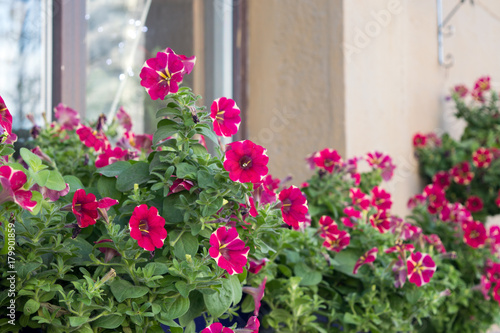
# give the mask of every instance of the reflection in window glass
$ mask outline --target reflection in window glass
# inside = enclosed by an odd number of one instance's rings
[[[86,13],[85,17],[88,23],[87,38],[88,62],[87,73],[86,102],[87,108],[86,117],[90,120],[96,120],[99,114],[113,115],[120,106],[124,106],[125,110],[131,115],[134,124],[133,131],[138,132],[143,132],[144,104],[144,90],[140,85],[139,73],[144,61],[144,39],[143,35],[147,28],[141,21],[141,15],[148,10],[146,0],[87,0]]]
[[[26,114],[34,114],[37,122],[41,124],[42,100],[41,96],[42,66],[41,24],[42,20],[41,10],[41,0],[0,0],[0,51],[0,94],[4,99],[13,117],[13,129],[30,128],[31,124],[26,118]]]

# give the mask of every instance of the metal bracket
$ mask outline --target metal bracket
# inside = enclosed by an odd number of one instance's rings
[[[454,7],[446,17],[447,18],[443,19],[443,0],[437,0],[437,9],[438,31],[438,60],[440,65],[446,68],[451,68],[454,64],[454,59],[453,55],[448,53],[445,57],[444,54],[444,37],[450,37],[454,34],[455,30],[453,26],[448,24],[451,19],[466,1],[467,0],[460,0]],[[472,5],[474,4],[474,0],[469,0]]]

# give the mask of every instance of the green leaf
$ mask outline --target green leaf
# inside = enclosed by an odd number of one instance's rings
[[[65,182],[69,184],[70,190],[69,192],[72,193],[79,189],[83,189],[84,187],[80,179],[74,176],[70,175],[67,175],[63,177]]]
[[[208,124],[197,124],[195,127],[196,132],[203,135],[208,138],[215,143],[218,144],[218,140],[216,135],[214,131],[210,128]]]
[[[172,120],[168,119],[163,119],[158,123],[157,128],[153,136],[153,145],[157,145],[158,143],[159,142],[164,140],[168,137],[173,135],[177,133],[179,129],[179,124],[176,122]]]
[[[195,290],[191,292],[189,296],[190,304],[189,310],[181,317],[179,318],[179,322],[181,326],[186,326],[190,322],[201,315],[201,313],[205,310],[205,306],[203,296],[204,295]]]
[[[149,170],[149,164],[145,162],[138,162],[133,165],[129,168],[124,171],[118,176],[116,184],[116,188],[118,191],[125,192],[133,189],[135,184],[142,184],[148,181],[151,177]]]
[[[197,167],[192,165],[188,163],[180,163],[176,165],[176,176],[179,178],[185,179],[196,180],[196,174],[198,170]]]
[[[69,317],[70,326],[75,327],[76,327],[80,326],[84,324],[88,321],[89,317],[88,315],[84,316],[75,316]]]
[[[59,172],[54,170],[42,170],[36,175],[33,176],[38,185],[46,187],[53,190],[60,191],[65,190],[66,184],[63,178]]]
[[[199,243],[198,238],[194,236],[187,232],[185,232],[177,241],[174,246],[174,254],[178,259],[182,260],[186,260],[186,254],[193,256],[195,256],[198,251]],[[177,235],[174,231],[171,234],[172,239],[177,239]]]
[[[302,278],[300,285],[305,286],[311,286],[316,285],[321,282],[322,278],[322,274],[320,272],[312,270],[312,269],[308,267],[305,263],[301,262],[294,267],[294,271],[295,275]]]
[[[163,263],[157,262],[151,262],[153,263],[148,263],[145,267],[146,270],[150,269],[152,267],[154,272],[153,275],[163,275],[167,273],[168,271],[168,265]]]
[[[234,298],[232,292],[233,294],[233,289],[228,279],[221,279],[222,287],[216,293],[209,295],[205,294],[203,295],[206,307],[208,311],[211,315],[215,317],[219,317],[226,312],[229,308]]]
[[[21,262],[17,262],[16,264],[16,268],[17,274],[20,279],[25,279],[28,275],[28,274],[33,272],[39,267],[43,264],[42,263],[34,262],[23,263]]]
[[[166,108],[159,109],[156,114],[156,118],[158,118],[168,116],[182,116],[182,111],[177,108],[169,107],[164,107]]]
[[[42,164],[42,160],[35,154],[26,148],[24,148],[24,147],[20,149],[20,154],[23,159],[29,167],[31,169],[36,173],[48,167]]]
[[[109,316],[105,316],[98,319],[94,322],[94,327],[113,329],[118,327],[122,324],[125,319],[125,316],[111,315]]]
[[[174,224],[184,222],[184,215],[185,211],[174,206],[181,204],[180,195],[184,196],[186,200],[190,203],[196,202],[197,197],[196,193],[191,194],[187,191],[183,191],[178,193],[172,194],[166,197],[163,202],[163,210],[162,215],[165,219],[167,224]]]
[[[97,169],[95,172],[107,177],[113,177],[118,176],[123,172],[129,168],[131,167],[131,163],[130,163],[126,161],[118,161],[114,163],[113,163],[102,168]]]
[[[119,279],[114,279],[110,284],[111,291],[118,302],[122,303],[125,299],[132,298],[137,298],[141,297],[145,295],[149,292],[149,288],[142,286],[134,286],[129,282],[125,280]]]
[[[30,315],[36,312],[37,312],[40,307],[40,303],[33,299],[31,299],[27,301],[24,306],[23,311],[25,315]]]
[[[189,298],[184,298],[186,297],[179,296],[172,302],[168,303],[164,303],[164,308],[165,312],[161,314],[163,317],[167,319],[176,319],[180,317],[186,313],[189,309],[190,305],[190,301]]]
[[[31,200],[38,202],[34,209],[30,212],[33,215],[37,215],[41,209],[43,200],[44,200],[42,195],[40,192],[32,190],[32,196]]]
[[[205,170],[199,170],[197,174],[197,182],[199,187],[202,188],[214,187],[215,184],[214,179],[214,175],[209,172]]]
[[[109,197],[118,200],[120,200],[122,196],[122,193],[116,189],[117,178],[113,177],[108,177],[102,176],[98,179],[97,183],[97,187],[98,191],[102,198],[103,197]]]
[[[241,301],[242,295],[242,288],[238,275],[231,275],[228,280],[229,280],[232,289],[233,301],[233,305],[235,306]]]
[[[178,290],[182,297],[183,297],[187,298],[192,290],[196,288],[196,285],[190,284],[188,284],[184,281],[179,281],[175,283],[175,284],[176,289]]]

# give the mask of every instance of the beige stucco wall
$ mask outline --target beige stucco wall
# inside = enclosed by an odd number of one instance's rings
[[[394,178],[386,187],[393,193],[396,213],[404,214],[407,199],[421,189],[411,142],[414,132],[451,131],[458,135],[462,127],[451,117],[452,106],[444,100],[450,87],[457,83],[472,84],[477,77],[488,74],[500,81],[500,42],[500,2],[495,0],[476,0],[474,6],[465,3],[451,21],[455,28],[455,35],[444,40],[445,52],[454,55],[455,65],[448,70],[438,65],[436,0],[313,0],[309,1],[253,0],[249,3],[249,93],[248,124],[250,139],[267,147],[270,158],[270,172],[281,177],[293,173],[296,185],[308,175],[303,163],[303,157],[310,152],[327,147],[338,149],[344,156],[350,157],[377,150],[390,154],[398,166]],[[443,1],[445,16],[457,2]],[[282,129],[272,125],[275,116],[287,125]]]

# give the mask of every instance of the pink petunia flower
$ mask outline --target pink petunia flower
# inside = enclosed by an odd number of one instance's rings
[[[385,210],[378,210],[376,213],[371,216],[370,217],[370,222],[373,227],[379,230],[380,233],[384,233],[390,230],[391,225],[390,220],[390,214]]]
[[[401,238],[404,240],[414,240],[418,238],[421,234],[423,230],[419,227],[406,222],[403,225],[401,233]]]
[[[356,208],[362,210],[366,210],[368,209],[370,205],[370,201],[366,194],[362,192],[359,188],[351,188],[350,191],[350,197],[352,201],[352,205]]]
[[[450,173],[453,179],[457,184],[462,185],[469,185],[472,180],[475,174],[471,171],[469,162],[465,161],[464,161],[460,163],[459,163],[453,167],[450,171]]]
[[[98,203],[94,194],[90,193],[87,194],[84,189],[78,189],[74,194],[72,202],[72,211],[76,217],[77,223],[80,228],[84,228],[89,226],[95,224],[98,217]]]
[[[274,178],[269,174],[265,176],[261,185],[259,188],[261,188],[259,203],[262,205],[270,204],[276,202],[277,198],[277,195],[275,191],[279,188],[280,183],[280,179],[278,178]]]
[[[330,217],[325,215],[326,216],[321,216],[318,223],[319,225],[319,230],[321,239],[322,238],[326,238],[328,234],[335,233],[338,231],[338,227],[336,222]]]
[[[408,251],[413,252],[415,248],[413,244],[406,244],[401,241],[403,240],[398,240],[397,242],[396,240],[396,245],[385,250],[385,253],[392,253],[397,252],[404,257],[405,257],[406,251]]]
[[[393,285],[397,288],[402,288],[404,285],[406,281],[408,273],[407,272],[407,266],[405,262],[400,255],[399,257],[398,255],[398,259],[392,268],[392,270],[394,273],[395,280]]]
[[[62,130],[72,130],[78,127],[80,123],[79,115],[77,111],[60,103],[54,108],[54,116],[60,125]]]
[[[472,156],[473,163],[476,167],[481,168],[486,168],[491,164],[493,157],[493,155],[488,148],[481,147],[474,152]]]
[[[372,198],[371,202],[372,206],[377,207],[377,209],[384,210],[388,210],[390,209],[392,205],[391,194],[382,189],[381,189],[377,186],[375,186],[372,190]]]
[[[165,228],[165,219],[158,214],[158,210],[154,206],[148,209],[147,204],[143,204],[135,208],[129,221],[130,235],[132,238],[138,241],[138,245],[148,251],[153,251],[157,248],[162,248],[167,235],[167,231]]]
[[[257,316],[253,316],[249,318],[246,325],[243,329],[236,329],[236,333],[259,333],[260,323]]]
[[[491,288],[492,284],[485,275],[482,275],[480,281],[479,289],[483,295],[483,296],[485,299],[486,300],[490,300],[489,292]]]
[[[240,110],[236,104],[234,100],[225,97],[221,97],[221,98],[214,100],[211,106],[211,112],[210,117],[212,118],[213,122],[214,131],[218,136],[229,137],[237,133],[239,126],[241,122],[240,114]]]
[[[316,166],[329,172],[332,173],[335,167],[342,165],[342,159],[336,150],[325,148],[316,155],[313,160]]]
[[[427,137],[424,135],[420,133],[418,133],[413,136],[413,146],[416,148],[424,148],[426,145],[427,141]]]
[[[374,168],[378,168],[382,170],[381,176],[385,181],[389,181],[392,177],[394,173],[395,166],[392,162],[391,156],[378,152],[373,153],[368,153],[365,158],[369,165]]]
[[[308,210],[307,199],[300,189],[294,186],[290,186],[290,187],[282,190],[279,195],[279,200],[281,201],[282,205],[281,209],[284,222],[292,227],[293,229],[298,230],[300,227],[300,223],[308,222],[308,216],[307,218]]]
[[[231,180],[243,183],[251,182],[255,184],[261,182],[263,177],[267,175],[268,171],[267,164],[269,160],[265,149],[249,140],[244,140],[231,143],[227,145],[227,149],[225,155],[224,168],[229,172],[229,176]]]
[[[261,284],[257,288],[253,287],[245,286],[242,289],[242,291],[252,296],[253,297],[255,306],[254,313],[257,316],[259,312],[261,304],[261,301],[263,297],[265,292],[265,288],[267,280],[267,275],[263,280]]]
[[[169,94],[176,93],[180,89],[178,85],[182,82],[185,71],[185,67],[180,57],[174,53],[158,52],[155,58],[151,58],[146,61],[140,73],[141,82],[141,86],[143,86],[153,100],[161,99],[162,101]]]
[[[483,202],[480,197],[476,196],[471,196],[467,199],[466,204],[466,208],[472,213],[481,211],[483,208]]]
[[[171,194],[180,192],[185,190],[189,191],[194,185],[194,182],[190,180],[185,179],[177,178],[170,187],[167,196]]]
[[[245,246],[245,243],[240,239],[236,228],[234,227],[229,229],[225,227],[220,227],[210,236],[210,243],[211,247],[209,251],[210,256],[215,259],[219,267],[226,270],[231,275],[235,273],[238,274],[242,273],[244,268],[247,263],[247,257],[250,248]]]
[[[225,327],[220,323],[216,322],[218,323],[214,323],[202,330],[201,333],[234,333],[234,331],[232,329]]]
[[[446,250],[440,238],[437,234],[432,234],[428,235],[424,235],[423,237],[424,241],[430,245],[434,246],[435,249],[440,253],[446,253]]]
[[[13,120],[12,116],[5,103],[2,97],[0,95],[0,126],[6,131],[8,135],[12,134],[12,126]]]
[[[42,187],[37,184],[35,184],[31,187],[30,191],[37,191],[41,193],[44,199],[48,201],[53,202],[57,201],[59,198],[68,194],[70,189],[68,184],[66,184],[66,187],[62,190],[60,191],[48,189],[48,188],[44,186]]]
[[[169,54],[173,54],[179,57],[184,67],[182,73],[188,75],[186,74],[190,74],[196,62],[196,56],[187,57],[184,55],[180,55],[176,54],[173,50],[168,47],[167,47],[165,51],[165,53]]]
[[[500,283],[497,283],[494,288],[493,291],[493,296],[494,300],[498,302],[500,306]]]
[[[468,91],[467,87],[464,85],[456,85],[453,90],[454,90],[454,92],[458,94],[459,97],[463,98],[467,95]]]
[[[423,195],[428,201],[428,210],[430,214],[435,214],[441,211],[448,203],[444,191],[441,187],[433,185],[427,185],[424,189]]]
[[[127,132],[131,131],[132,127],[132,120],[130,116],[125,110],[123,106],[119,108],[118,112],[117,110],[116,118],[117,118],[119,123]]]
[[[258,274],[261,270],[267,263],[270,260],[266,258],[264,258],[259,260],[254,259],[250,259],[249,262],[249,267],[248,271],[251,273],[256,274]]]
[[[82,143],[86,146],[90,148],[94,148],[98,152],[105,149],[107,143],[107,139],[105,135],[96,131],[89,127],[82,125],[76,131]]]
[[[437,186],[445,190],[449,187],[451,183],[451,179],[450,174],[446,171],[438,171],[433,177],[433,185]]]
[[[453,204],[449,204],[450,206],[450,213],[448,219],[448,221],[450,221],[454,223],[460,224],[460,225],[467,222],[472,222],[473,220],[472,216],[469,210],[468,210],[459,203],[455,203]]]
[[[353,274],[357,274],[358,271],[361,266],[367,264],[374,262],[376,259],[378,251],[378,247],[375,247],[369,250],[359,258],[355,264],[353,271]]]
[[[33,211],[37,204],[37,202],[32,200],[32,192],[28,190],[24,190],[23,187],[27,182],[27,178],[25,173],[18,170],[14,170],[11,166],[5,165],[0,167],[0,183],[2,188],[0,194],[0,204],[9,201],[13,202],[25,209],[29,211]]]
[[[412,209],[416,207],[425,203],[426,202],[426,198],[421,194],[417,194],[409,199],[407,203],[407,207],[410,209]]]
[[[471,222],[467,222],[462,224],[462,228],[464,233],[464,242],[470,246],[474,248],[482,247],[485,243],[487,239],[487,234],[484,224],[479,221],[475,221]]]
[[[349,245],[350,241],[350,234],[345,231],[339,230],[338,229],[334,231],[334,232],[326,234],[325,241],[323,242],[323,246],[327,249],[331,251],[339,252],[344,249]]]
[[[352,228],[357,221],[357,220],[361,218],[361,212],[355,209],[351,206],[347,206],[349,207],[344,208],[343,213],[347,215],[347,217],[340,218],[345,226]]]
[[[119,147],[115,147],[114,149],[107,147],[97,158],[95,164],[96,168],[101,168],[108,165],[112,164],[118,161],[124,161],[128,160],[128,151],[123,149]]]
[[[418,252],[413,252],[407,260],[407,271],[409,282],[416,284],[419,287],[423,285],[428,283],[432,277],[436,269],[436,265],[430,255],[424,253]]]
[[[495,254],[500,248],[500,226],[497,225],[493,225],[489,227],[488,234],[489,241],[491,248],[492,253]]]
[[[481,77],[475,82],[474,86],[474,90],[481,91],[486,91],[490,90],[491,86],[491,80],[489,76],[483,76],[485,77]]]

